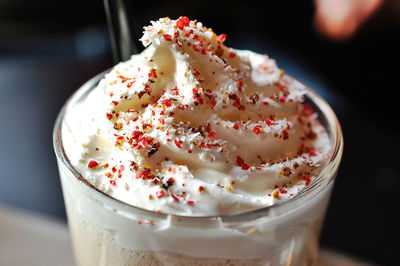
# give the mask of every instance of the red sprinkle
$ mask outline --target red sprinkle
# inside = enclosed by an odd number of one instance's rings
[[[149,172],[145,171],[143,172],[136,173],[135,177],[137,178],[135,179],[143,178],[141,179],[146,180],[154,178],[155,176]]]
[[[125,168],[124,165],[121,165],[119,170],[118,171],[118,178],[121,178],[122,176],[122,172],[123,172]]]
[[[235,97],[233,104],[231,104],[235,107],[239,108],[241,106],[240,99],[238,96],[236,99]]]
[[[157,78],[156,69],[152,68],[148,74],[149,77],[152,77]]]
[[[241,170],[247,170],[251,167],[245,163],[244,163],[241,168],[243,169]]]
[[[275,125],[275,123],[270,120],[271,119],[265,118],[263,120],[268,126]]]
[[[170,107],[171,105],[171,101],[168,99],[163,100],[162,102],[166,107]]]
[[[194,201],[187,201],[187,204],[192,205],[194,205]]]
[[[239,156],[237,156],[236,159],[237,165],[241,167],[243,171],[244,170],[247,170],[251,167],[247,164],[243,162],[245,161]]]
[[[186,34],[185,33],[185,37],[189,37],[192,33],[193,35],[193,30],[189,30],[191,31]]]
[[[164,34],[163,37],[165,41],[171,41],[172,39],[171,35],[167,34]]]
[[[133,131],[132,134],[132,138],[136,140],[139,138],[142,133],[143,132],[137,131]]]
[[[171,196],[175,201],[179,202],[179,198],[172,193],[171,192]]]
[[[175,145],[179,148],[182,148],[181,144],[176,138],[174,141]]]
[[[135,82],[135,80],[132,81],[127,84],[127,88],[131,88],[131,87]]]
[[[198,76],[196,75],[200,75],[200,72],[195,68],[193,68],[193,75]]]
[[[261,131],[259,126],[256,126],[253,130],[253,132],[257,135],[259,135]]]
[[[125,138],[122,136],[120,136],[116,134],[113,135],[118,139],[116,140],[121,140]]]
[[[222,34],[217,36],[217,40],[219,43],[223,43],[226,39],[226,34]]]
[[[204,190],[204,186],[199,186],[199,192],[205,191]]]
[[[238,165],[238,166],[242,166],[244,164],[244,160],[239,156],[236,157],[236,161]]]
[[[242,90],[244,83],[242,78],[239,78],[237,86],[239,91],[243,91]]]
[[[285,140],[289,138],[289,135],[286,129],[282,131],[282,138]]]
[[[179,17],[179,18],[176,23],[177,27],[181,30],[183,30],[183,28],[189,26],[190,21],[188,17],[184,16],[183,16]]]
[[[114,186],[116,186],[116,181],[114,180],[110,180],[110,184]]]
[[[128,78],[121,75],[116,76],[119,78],[120,78],[122,83],[123,83],[128,80]]]
[[[91,168],[98,166],[98,162],[97,162],[93,160],[92,160],[88,163],[88,167]]]
[[[208,133],[211,133],[211,127],[209,123],[205,128]]]
[[[305,182],[305,185],[308,186],[309,185],[311,180],[310,179],[309,175],[308,175],[304,178]]]
[[[162,189],[161,191],[157,191],[156,193],[156,197],[159,198],[163,197],[165,193]]]

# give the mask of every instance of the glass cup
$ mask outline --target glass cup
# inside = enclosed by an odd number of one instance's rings
[[[328,132],[332,148],[332,153],[328,163],[317,178],[310,185],[293,197],[268,207],[231,215],[193,217],[159,213],[132,206],[111,197],[90,184],[71,164],[64,150],[62,139],[62,129],[65,114],[77,105],[93,90],[104,75],[103,73],[91,79],[78,90],[66,103],[58,116],[53,133],[53,142],[57,158],[75,258],[78,265],[239,265],[313,265],[318,258],[319,235],[343,151],[343,140],[340,126],[335,115],[327,103],[309,88],[304,100],[318,113],[318,119]]]

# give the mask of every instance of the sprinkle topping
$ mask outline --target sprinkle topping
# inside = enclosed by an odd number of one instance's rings
[[[76,135],[88,140],[80,147],[85,176],[102,191],[131,204],[156,211],[184,214],[203,214],[204,210],[214,211],[223,210],[228,213],[267,206],[296,194],[302,188],[311,184],[325,163],[330,151],[327,134],[317,120],[314,110],[308,105],[303,103],[304,86],[284,75],[272,59],[266,56],[225,47],[226,34],[217,34],[197,21],[182,16],[175,20],[163,18],[146,27],[141,41],[148,48],[140,54],[133,56],[131,60],[118,64],[105,78],[82,105],[88,105],[74,119],[78,120],[81,130]],[[89,113],[95,117],[87,117]]]

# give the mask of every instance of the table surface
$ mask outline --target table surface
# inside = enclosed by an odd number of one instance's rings
[[[21,266],[29,265],[32,266],[45,266],[47,265],[67,266],[75,265],[73,255],[67,225],[61,221],[57,220],[30,212],[20,210],[0,205],[0,265]],[[374,265],[326,248],[322,248],[320,252],[320,257],[317,266],[332,266],[336,265],[347,266]]]

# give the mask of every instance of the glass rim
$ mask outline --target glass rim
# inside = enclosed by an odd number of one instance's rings
[[[62,123],[68,106],[73,103],[73,100],[78,100],[88,91],[96,86],[100,81],[112,68],[98,74],[87,81],[72,94],[63,105],[57,117],[53,131],[53,145],[57,158],[67,167],[68,171],[74,175],[77,181],[91,190],[99,196],[108,198],[120,206],[161,218],[171,216],[180,219],[192,219],[201,220],[220,219],[233,222],[251,218],[255,218],[259,217],[263,214],[286,205],[300,198],[317,189],[324,181],[326,183],[321,190],[333,181],[337,170],[339,166],[343,152],[343,137],[340,124],[334,112],[327,102],[318,94],[312,89],[289,75],[285,74],[285,76],[302,84],[307,90],[306,94],[320,110],[321,113],[326,117],[328,132],[330,136],[333,148],[328,162],[316,178],[307,186],[291,197],[280,201],[274,204],[260,208],[230,214],[216,215],[199,215],[194,216],[169,213],[162,213],[135,206],[111,196],[100,190],[84,178],[74,167],[66,154],[62,141]],[[322,177],[329,176],[326,178]]]

